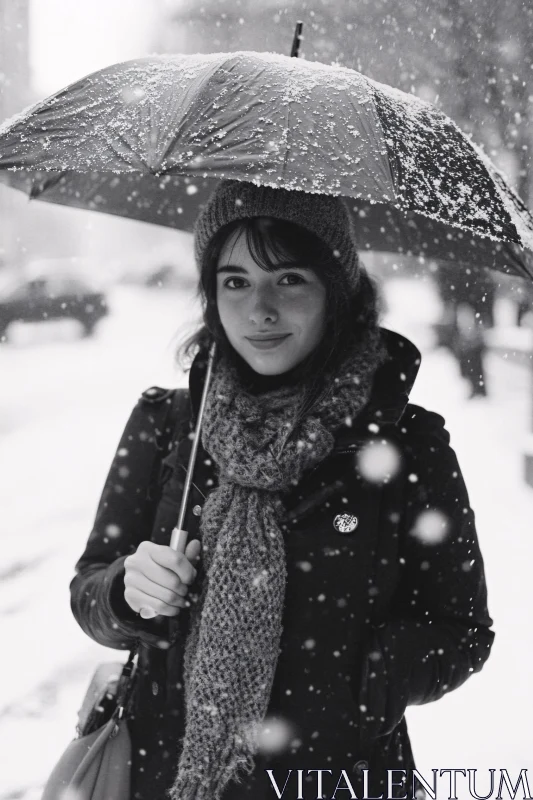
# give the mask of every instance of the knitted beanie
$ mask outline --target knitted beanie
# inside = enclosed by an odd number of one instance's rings
[[[205,250],[210,240],[219,229],[235,220],[256,217],[270,217],[300,225],[321,239],[338,259],[339,265],[350,288],[355,289],[359,279],[359,262],[354,231],[350,216],[344,201],[338,197],[262,186],[235,180],[224,180],[217,187],[197,218],[194,233],[195,254],[197,265],[201,267]]]

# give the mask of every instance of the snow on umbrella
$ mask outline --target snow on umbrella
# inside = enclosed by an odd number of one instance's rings
[[[118,64],[92,74],[10,120],[0,128],[0,180],[42,200],[110,213],[190,231],[200,206],[219,178],[232,178],[291,189],[346,196],[352,209],[361,247],[437,258],[533,277],[533,218],[487,157],[444,114],[430,104],[345,68],[265,53],[241,52],[227,54],[157,56]]]

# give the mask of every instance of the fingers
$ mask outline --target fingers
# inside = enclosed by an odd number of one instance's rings
[[[142,562],[131,561],[128,565],[126,575],[131,574],[137,574],[143,576],[151,582],[170,592],[175,592],[184,596],[188,593],[188,588],[175,573],[168,569],[160,566],[150,558]]]
[[[185,552],[186,557],[195,565],[199,562],[201,553],[201,544],[200,540],[196,539],[189,542],[186,547]]]
[[[185,606],[185,597],[180,593],[162,586],[152,581],[144,575],[135,572],[126,574],[124,578],[124,582],[126,589],[131,588],[145,595],[148,599],[146,605],[153,608],[154,606],[152,600],[161,602],[165,605],[180,608]],[[187,591],[187,587],[178,587],[183,588]]]
[[[190,584],[196,579],[197,571],[193,564],[198,563],[201,553],[201,544],[199,540],[194,540],[188,543],[184,554],[173,551],[170,547],[156,544],[150,541],[141,542],[135,553],[124,560],[125,571],[124,582],[125,588],[124,597],[129,606],[147,620],[158,615],[169,616],[176,616],[182,607],[187,607],[191,604],[185,599]]]
[[[197,574],[197,570],[190,562],[186,554],[174,551],[170,547],[149,542],[142,542],[139,546],[135,555],[140,554],[148,556],[153,561],[160,566],[172,571],[179,577],[182,582],[188,585],[192,584]],[[195,548],[192,552],[195,553]]]
[[[179,605],[170,605],[155,597],[146,594],[142,591],[134,587],[126,587],[124,594],[124,598],[133,611],[139,613],[144,608],[143,617],[147,619],[159,615],[170,617],[177,616],[187,601],[183,598],[177,596],[173,602],[181,604]]]

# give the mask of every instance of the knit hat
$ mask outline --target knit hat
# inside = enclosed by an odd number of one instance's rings
[[[339,265],[350,287],[355,290],[359,276],[359,261],[357,252],[355,234],[349,213],[343,200],[338,197],[256,185],[252,183],[233,180],[224,180],[217,187],[199,215],[194,230],[195,255],[197,264],[200,269],[205,250],[212,237],[219,229],[235,220],[256,217],[271,217],[300,225],[316,235],[327,245],[338,259]]]

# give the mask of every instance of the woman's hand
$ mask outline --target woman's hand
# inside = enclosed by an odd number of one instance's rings
[[[188,587],[196,579],[197,571],[193,565],[199,561],[202,543],[196,539],[188,543],[184,553],[176,552],[168,546],[159,545],[149,541],[142,541],[135,552],[124,560],[125,574],[124,580],[125,588],[124,597],[129,606],[143,617],[148,619],[157,615],[172,617],[177,615],[181,609],[189,604],[185,597],[188,591]]]

